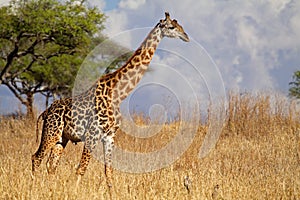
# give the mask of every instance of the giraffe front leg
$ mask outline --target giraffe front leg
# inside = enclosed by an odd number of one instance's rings
[[[76,185],[78,186],[80,182],[81,178],[84,174],[86,170],[90,160],[91,156],[91,152],[89,148],[88,149],[86,145],[84,145],[84,149],[83,150],[81,159],[78,167],[76,173],[78,177],[77,179],[77,183]]]
[[[112,136],[107,136],[101,141],[103,141],[104,155],[104,157],[105,173],[107,185],[110,189],[112,186],[112,175],[113,171],[112,166],[112,153],[114,145],[114,141]]]

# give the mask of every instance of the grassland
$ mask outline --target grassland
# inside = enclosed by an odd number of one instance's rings
[[[140,174],[127,173],[116,170],[114,172],[114,186],[117,199],[300,199],[300,113],[295,104],[289,102],[279,97],[267,95],[242,95],[230,94],[229,99],[229,107],[225,125],[215,149],[207,156],[202,159],[198,159],[198,153],[207,129],[206,125],[199,126],[196,136],[187,151],[173,164],[163,169],[152,172]],[[105,199],[109,197],[105,182],[103,164],[95,159],[92,159],[87,171],[77,191],[73,189],[76,183],[75,168],[81,156],[82,144],[74,145],[70,143],[66,148],[55,176],[47,176],[44,158],[39,175],[32,181],[31,176],[31,156],[35,151],[38,145],[35,140],[35,123],[26,119],[15,119],[2,117],[0,123],[0,199]],[[138,149],[144,147],[144,151],[151,151],[154,145],[164,145],[173,138],[176,123],[172,124],[166,124],[159,137],[154,137],[149,141],[140,141],[122,133],[116,138],[116,144]],[[184,176],[188,176],[191,181],[190,186],[190,193],[184,186]]]

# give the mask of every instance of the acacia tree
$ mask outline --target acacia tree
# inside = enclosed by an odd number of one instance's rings
[[[298,99],[300,99],[300,71],[296,71],[295,73],[294,71],[293,80],[293,81],[289,83],[290,87],[289,91],[289,95],[292,97],[294,97]]]
[[[80,2],[72,0],[68,1],[50,0],[12,0],[9,6],[1,7],[0,12],[0,84],[7,86],[27,109],[27,116],[33,117],[33,106],[34,94],[41,93],[49,97],[55,94],[62,95],[66,93],[70,94],[73,82],[80,64],[91,48],[93,36],[103,29],[103,23],[106,17],[96,8],[90,8],[86,6],[84,0]]]

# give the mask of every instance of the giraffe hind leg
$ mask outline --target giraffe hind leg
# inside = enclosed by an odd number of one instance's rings
[[[90,160],[91,156],[91,152],[89,148],[88,149],[85,143],[84,148],[82,154],[82,156],[78,167],[76,173],[78,177],[76,186],[78,187],[80,181],[82,176],[83,176],[86,170]]]
[[[51,152],[47,162],[47,170],[48,174],[54,174],[58,165],[59,165],[59,161],[64,149],[66,146],[68,142],[68,139],[62,138],[62,141],[57,142],[51,149]]]
[[[43,131],[42,135],[41,142],[38,149],[35,154],[32,155],[32,175],[34,175],[34,174],[40,166],[41,163],[47,152],[60,140],[62,133],[62,128],[54,132],[56,133],[51,134],[51,130],[50,132],[47,128],[44,128]]]
[[[85,172],[89,163],[91,156],[91,152],[87,146],[85,145],[83,150],[81,159],[78,167],[77,170],[76,174],[78,175],[82,175],[80,176],[84,175]]]

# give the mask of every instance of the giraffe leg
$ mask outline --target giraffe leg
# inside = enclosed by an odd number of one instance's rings
[[[86,170],[90,160],[91,156],[91,152],[87,146],[85,145],[83,150],[81,159],[78,167],[76,173],[78,177],[77,182],[76,186],[77,185],[78,186],[82,176],[83,176]]]
[[[50,130],[44,126],[42,134],[42,137],[41,142],[38,149],[35,154],[32,155],[32,178],[36,171],[40,166],[40,165],[48,150],[52,148],[60,139],[62,135],[63,125],[62,125],[59,127],[54,131]]]
[[[112,175],[113,171],[112,166],[112,153],[114,145],[114,142],[113,137],[109,136],[107,136],[104,140],[103,138],[104,155],[104,157],[105,173],[107,185],[110,189],[112,186]]]
[[[64,149],[66,146],[68,142],[68,139],[62,138],[62,142],[60,141],[57,143],[52,147],[50,155],[47,162],[47,170],[48,174],[54,174],[59,163],[60,158]]]
[[[44,137],[43,139],[42,137],[41,142],[38,149],[35,154],[32,155],[32,173],[34,174],[37,169],[38,168],[39,168],[43,158],[44,158],[45,155],[47,150],[50,148],[50,144],[45,141]]]

